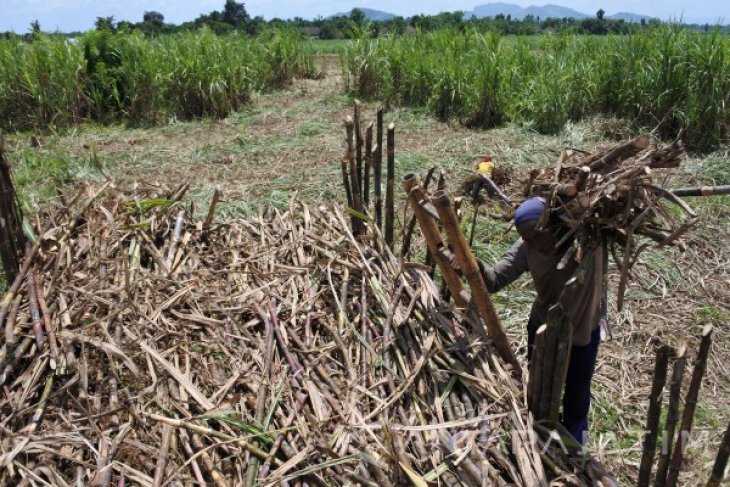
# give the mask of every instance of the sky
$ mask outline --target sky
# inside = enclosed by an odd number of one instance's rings
[[[31,21],[38,19],[44,31],[81,31],[91,29],[97,16],[114,16],[116,20],[141,21],[144,11],[154,10],[163,13],[167,22],[178,23],[195,19],[199,14],[222,9],[225,0],[0,0],[0,32],[11,30],[22,33],[27,31]],[[261,15],[268,19],[275,17],[290,18],[297,16],[311,19],[320,15],[324,17],[341,12],[349,12],[353,7],[371,8],[405,16],[421,13],[431,14],[446,10],[459,10],[470,11],[474,6],[491,2],[487,0],[452,0],[448,2],[432,0],[339,0],[251,0],[244,2],[250,15]],[[629,12],[657,17],[663,20],[682,18],[685,22],[712,23],[719,21],[730,24],[730,0],[547,0],[543,2],[531,0],[503,0],[523,7],[548,3],[558,4],[589,14],[595,13],[601,7],[608,15],[619,12]]]

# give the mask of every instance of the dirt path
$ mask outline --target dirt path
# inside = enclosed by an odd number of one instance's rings
[[[163,180],[168,183],[192,180],[192,194],[207,200],[215,187],[221,189],[230,201],[236,202],[231,210],[250,210],[261,204],[283,204],[292,192],[298,192],[309,199],[336,197],[340,192],[339,160],[344,152],[343,118],[352,114],[352,100],[344,94],[338,64],[329,59],[325,64],[326,76],[320,80],[296,80],[290,90],[258,95],[250,109],[220,121],[184,122],[143,129],[112,128],[82,129],[72,137],[61,139],[57,150],[75,159],[89,158],[94,150],[113,177],[121,182]],[[395,123],[397,132],[397,176],[437,164],[458,174],[469,171],[473,160],[486,152],[514,165],[547,163],[555,157],[564,143],[578,143],[532,134],[511,128],[478,132],[465,129],[457,123],[442,124],[416,110],[396,109],[387,114],[386,121]],[[365,102],[363,106],[363,120],[372,121],[378,104]]]

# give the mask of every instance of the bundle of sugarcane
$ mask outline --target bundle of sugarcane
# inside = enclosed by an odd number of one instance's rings
[[[619,309],[621,308],[629,271],[647,244],[637,244],[637,236],[644,236],[662,246],[676,246],[684,250],[684,245],[680,239],[697,221],[695,213],[685,202],[662,186],[657,177],[657,170],[678,167],[686,150],[681,140],[662,147],[651,144],[649,136],[642,136],[606,150],[588,154],[573,150],[564,150],[555,167],[531,171],[522,189],[521,197],[541,196],[547,200],[549,209],[542,221],[543,225],[550,218],[557,218],[566,230],[561,234],[558,247],[573,241],[565,259],[573,258],[580,261],[586,250],[597,245],[608,245],[621,272],[618,301]],[[666,204],[676,206],[679,211],[671,211]],[[623,249],[623,255],[619,258],[618,247]]]
[[[338,207],[311,207],[293,201],[287,211],[271,210],[249,219],[214,223],[215,197],[206,217],[195,220],[190,206],[181,202],[186,188],[141,187],[126,191],[105,187],[84,190],[65,207],[41,214],[38,241],[28,250],[21,272],[2,303],[1,323],[7,335],[0,353],[0,484],[5,485],[314,485],[530,485],[545,485],[556,477],[565,485],[587,485],[606,474],[579,455],[574,460],[553,441],[548,448],[535,436],[520,386],[486,342],[470,334],[463,317],[442,301],[432,280],[419,268],[402,269],[382,240],[372,246],[355,239]]]
[[[18,200],[10,174],[10,167],[4,156],[4,142],[0,135],[0,260],[7,280],[12,281],[18,273],[20,265],[19,261],[25,244],[25,238],[22,227],[22,218],[19,208]]]

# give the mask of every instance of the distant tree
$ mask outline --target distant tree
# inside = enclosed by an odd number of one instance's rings
[[[234,0],[226,0],[222,14],[222,21],[234,27],[244,26],[250,19],[249,15],[246,10],[244,3],[239,3]]]
[[[39,20],[36,19],[30,23],[30,30],[31,34],[37,34],[41,33],[41,28]]]
[[[404,18],[400,16],[396,16],[390,21],[389,32],[393,35],[400,36],[406,33],[407,26],[406,22]]]
[[[269,21],[269,25],[279,28],[285,27],[287,25],[287,21],[279,18],[278,17],[274,17]]]
[[[143,22],[152,24],[158,26],[162,26],[164,23],[164,16],[162,13],[155,11],[145,11],[143,15]]]
[[[113,16],[106,17],[97,17],[95,24],[95,28],[98,30],[102,30],[115,31],[116,29],[115,21]]]
[[[338,33],[337,28],[334,22],[328,21],[322,21],[320,28],[320,39],[335,39]]]
[[[359,26],[362,26],[365,22],[366,18],[365,14],[362,9],[357,8],[353,8],[350,13],[349,18],[355,23]]]
[[[605,12],[602,8],[597,11],[596,16],[599,21],[602,21],[604,18]]]
[[[122,20],[117,23],[116,28],[117,31],[131,31],[137,28],[139,26],[138,25],[131,22]],[[152,24],[147,24],[141,23],[143,24],[139,24],[141,26],[151,25]],[[157,29],[157,27],[153,28]]]
[[[642,27],[645,27],[646,25],[646,20],[645,18],[641,18],[640,23]]]
[[[253,18],[246,24],[245,29],[246,33],[253,35],[260,33],[264,28],[266,24],[265,19],[261,16],[257,16]]]

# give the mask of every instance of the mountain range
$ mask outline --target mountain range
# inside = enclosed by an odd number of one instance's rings
[[[512,18],[521,20],[530,15],[536,18],[544,19],[549,18],[570,18],[579,19],[595,17],[595,13],[591,14],[587,14],[567,7],[553,4],[548,4],[541,6],[532,5],[524,8],[514,4],[497,2],[476,6],[471,12],[467,12],[466,15],[472,14],[479,18],[488,17],[494,17],[500,14],[505,15],[511,15]],[[605,16],[606,19],[622,19],[628,22],[640,22],[642,19],[648,21],[653,17],[627,12],[619,12],[614,14]]]
[[[367,20],[380,22],[392,20],[396,15],[390,13],[378,10],[365,8],[359,8],[364,14]],[[350,15],[350,12],[341,12],[330,16],[327,18],[342,17],[346,17]]]
[[[595,17],[595,13],[591,14],[584,13],[564,6],[549,4],[538,6],[521,7],[515,4],[496,2],[476,6],[470,11],[465,12],[465,19],[474,16],[478,18],[493,17],[498,15],[511,16],[512,19],[521,20],[530,15],[536,18],[544,19],[549,18],[570,18],[579,19]],[[395,17],[392,13],[373,9],[361,8],[367,19],[374,21],[388,21]],[[620,12],[605,16],[606,19],[622,19],[628,22],[639,22],[643,19],[647,21],[653,17],[627,12]],[[341,12],[330,17],[348,16],[350,12]]]

